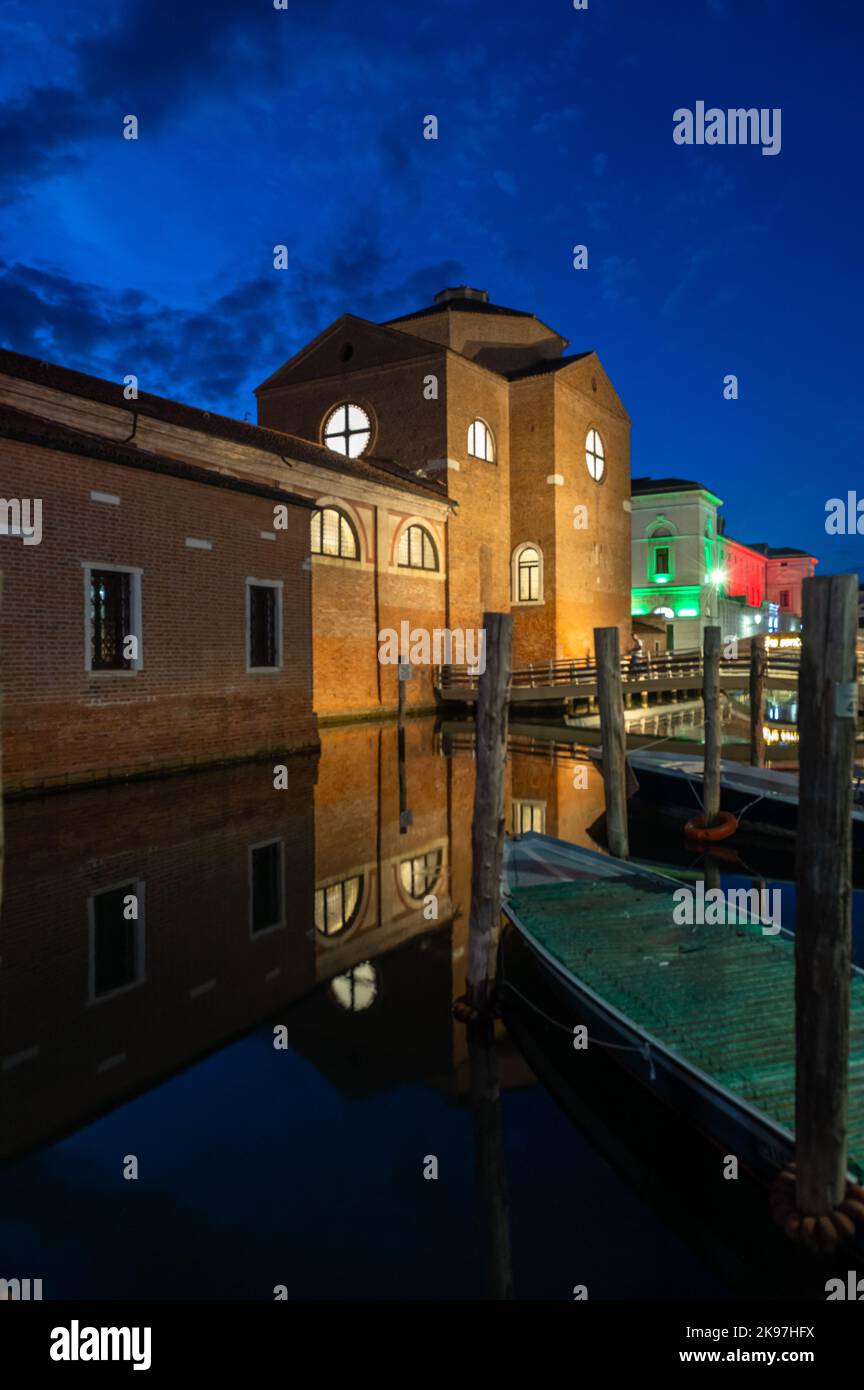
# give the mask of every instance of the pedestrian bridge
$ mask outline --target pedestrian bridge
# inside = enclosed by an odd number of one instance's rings
[[[510,704],[566,703],[571,701],[596,699],[598,691],[597,666],[591,658],[575,658],[532,663],[511,673]],[[675,694],[702,689],[702,650],[693,650],[645,655],[638,659],[625,658],[621,663],[622,686],[626,695]],[[436,689],[442,701],[470,704],[477,700],[478,674],[465,667],[440,667]],[[797,690],[800,659],[798,651],[768,654],[764,681],[766,691]],[[750,665],[749,655],[735,658],[720,658],[720,688],[725,691],[749,691]]]

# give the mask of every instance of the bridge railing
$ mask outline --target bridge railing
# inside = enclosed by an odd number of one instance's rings
[[[628,656],[620,662],[623,683],[660,679],[680,681],[682,685],[689,678],[701,682],[702,666],[702,650],[697,648],[674,652]],[[596,685],[597,669],[593,659],[585,657],[533,662],[525,667],[514,669],[511,676],[511,688],[525,689]],[[440,667],[438,684],[441,690],[473,689],[477,686],[478,674],[465,666]],[[766,677],[786,675],[798,671],[800,664],[799,654],[772,654],[767,663]],[[749,656],[721,659],[721,675],[741,675],[750,669]]]

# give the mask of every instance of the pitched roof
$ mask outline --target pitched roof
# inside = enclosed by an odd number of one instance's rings
[[[0,373],[39,384],[52,389],[124,410],[132,416],[139,414],[177,426],[265,451],[296,462],[305,462],[367,481],[395,485],[405,490],[446,498],[446,490],[440,482],[422,479],[406,473],[393,461],[369,456],[351,459],[312,441],[143,392],[133,401],[127,400],[119,384],[8,350],[0,348]]]
[[[655,479],[650,477],[632,478],[631,485],[631,495],[650,494],[668,492],[703,491],[713,496],[717,496],[711,489],[706,487],[699,481],[674,478]]]
[[[452,311],[529,318],[536,317],[529,311],[521,311],[472,298],[452,299],[438,303],[383,321],[382,326],[418,318],[436,315]]]
[[[815,559],[810,552],[790,547],[772,547],[763,541],[758,543],[747,543],[750,549],[760,552],[767,558],[797,557]]]
[[[212,469],[188,464],[143,449],[78,430],[65,424],[29,414],[0,402],[0,438],[10,439],[87,458],[96,459],[201,484],[225,489],[314,510],[315,502],[287,490],[238,478]]]
[[[593,350],[586,351],[556,358],[545,359],[537,363],[512,371],[504,373],[508,380],[514,381],[554,372],[573,363],[592,355]]]

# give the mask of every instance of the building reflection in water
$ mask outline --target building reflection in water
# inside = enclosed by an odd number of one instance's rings
[[[268,1021],[288,1023],[289,1043],[348,1094],[364,1094],[410,1080],[432,1084],[458,1103],[470,1101],[471,1085],[466,1032],[450,1018],[450,1001],[464,991],[474,765],[469,725],[439,730],[431,719],[406,724],[403,793],[411,815],[400,817],[399,743],[394,723],[325,730],[320,757],[290,759],[288,790],[277,790],[268,763],[15,802],[6,805],[6,865],[0,948],[0,1156],[7,1157],[60,1135]],[[537,829],[584,845],[602,806],[602,784],[594,767],[580,762],[574,751],[539,739],[516,740],[507,775],[507,829]],[[525,1063],[499,1028],[496,1041],[499,1083],[505,1088],[533,1083]]]

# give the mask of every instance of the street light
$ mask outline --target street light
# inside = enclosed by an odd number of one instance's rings
[[[727,576],[725,571],[719,567],[710,571],[709,578],[710,582],[709,597],[709,610],[708,617],[711,618],[711,606],[710,599],[712,590],[715,595],[717,600],[715,617],[719,620],[719,587],[725,583]]]

